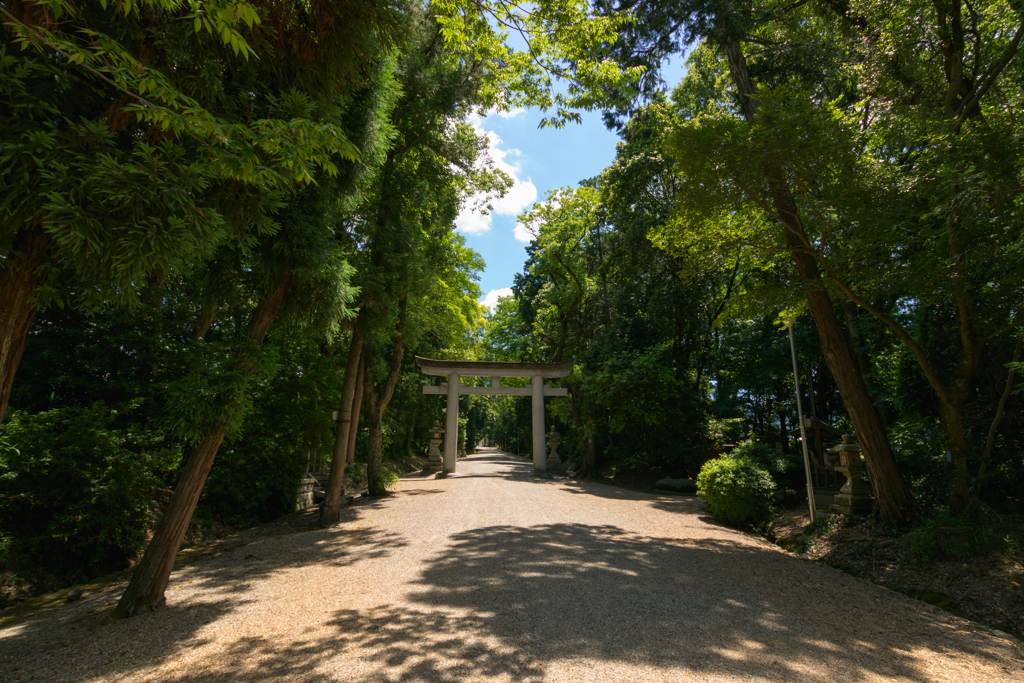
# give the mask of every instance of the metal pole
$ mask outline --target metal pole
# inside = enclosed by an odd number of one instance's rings
[[[816,510],[810,463],[802,408],[796,352],[792,324],[788,328],[792,359],[798,417],[798,421],[800,426],[801,440],[804,459],[810,519],[812,523],[816,520]]]

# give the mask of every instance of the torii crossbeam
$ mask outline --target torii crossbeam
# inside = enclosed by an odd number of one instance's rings
[[[423,386],[423,394],[447,394],[447,404],[443,467],[445,472],[456,472],[459,395],[497,395],[532,396],[532,437],[534,468],[537,473],[546,473],[545,425],[543,400],[545,396],[568,396],[568,389],[544,385],[544,378],[567,377],[571,372],[575,362],[548,363],[470,361],[454,361],[438,360],[416,357],[416,361],[423,373],[436,376],[448,376],[448,382],[438,386]],[[528,387],[501,387],[502,377],[532,377],[532,385]],[[459,379],[465,376],[477,376],[490,377],[490,386],[475,387],[462,384]]]

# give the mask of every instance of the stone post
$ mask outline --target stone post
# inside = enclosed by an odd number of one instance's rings
[[[446,435],[444,446],[444,471],[453,474],[456,470],[458,430],[459,396],[460,376],[453,372],[449,377],[447,392],[446,427]]]
[[[315,503],[315,499],[313,489],[317,481],[314,477],[308,475],[304,475],[296,489],[296,496],[295,511],[297,512],[314,507]]]
[[[445,429],[441,427],[439,421],[435,420],[435,424],[431,430],[432,437],[429,443],[429,450],[428,463],[423,471],[434,473],[444,470],[442,455],[439,448],[442,440],[442,436],[445,432]]]
[[[553,424],[551,430],[548,436],[548,442],[550,449],[547,459],[547,467],[549,472],[562,472],[562,465],[557,450],[560,443],[560,435],[555,429]]]
[[[544,424],[544,378],[538,375],[533,377],[532,382],[532,434],[533,456],[535,473],[543,474],[547,472]]]

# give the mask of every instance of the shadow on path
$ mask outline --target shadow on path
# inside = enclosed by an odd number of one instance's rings
[[[364,610],[343,609],[280,642],[268,637],[238,638],[214,659],[159,679],[179,682],[313,680],[412,681],[541,680],[555,663],[576,662],[583,677],[588,668],[640,676],[639,666],[661,670],[665,676],[701,674],[778,681],[855,681],[870,677],[916,681],[933,680],[920,666],[939,654],[1007,663],[1007,681],[1024,672],[994,641],[909,609],[894,623],[887,603],[897,597],[847,577],[736,541],[717,539],[694,540],[640,537],[613,526],[556,524],[527,527],[494,526],[457,533],[425,566],[414,583],[388,603]],[[180,613],[165,622],[173,631],[160,631],[159,660],[200,643],[183,632]],[[336,542],[312,547],[294,535],[295,551],[331,564],[358,561]],[[140,665],[114,659],[91,671],[117,679],[145,670]],[[225,566],[204,574],[222,595],[238,570]],[[212,619],[239,604],[221,596],[203,608],[202,619]],[[358,552],[382,552],[399,539],[368,535]],[[860,612],[840,617],[831,612],[853,600]],[[368,589],[378,577],[366,575]]]

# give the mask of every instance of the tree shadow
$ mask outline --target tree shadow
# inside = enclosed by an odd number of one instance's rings
[[[110,616],[127,580],[88,591],[82,601],[24,617],[0,628],[0,681],[33,679],[22,677],[41,673],[30,664],[46,652],[43,659],[64,659],[68,679],[46,677],[50,680],[81,680],[85,675],[118,678],[139,668],[132,663],[147,662],[147,667],[166,662],[211,640],[200,633],[203,627],[255,605],[249,594],[252,586],[270,575],[311,565],[343,568],[386,558],[408,543],[402,536],[391,532],[351,526],[363,516],[370,515],[386,501],[371,498],[342,509],[338,525],[321,529],[313,514],[293,515],[299,522],[269,524],[264,536],[245,536],[246,542],[224,544],[222,550],[190,557],[183,562],[177,562],[166,592],[167,606],[121,621]],[[88,652],[84,657],[79,651],[84,647]]]
[[[535,681],[559,673],[579,680],[632,678],[679,680],[690,676],[818,682],[894,679],[923,682],[934,678],[927,664],[938,654],[955,654],[958,661],[990,664],[1009,680],[1024,670],[1009,645],[935,617],[923,608],[870,584],[734,539],[685,540],[642,536],[608,525],[550,524],[528,527],[494,526],[457,533],[426,563],[416,579],[371,607],[337,609],[324,619],[303,621],[283,641],[264,634],[230,640],[211,657],[154,676],[163,681],[300,681],[353,679],[364,681]],[[124,678],[203,644],[204,639],[187,626],[188,614],[166,610],[171,618],[138,623],[159,643],[133,657],[94,662],[90,677]],[[387,558],[385,547],[402,540],[366,531],[358,552],[336,546],[354,539],[304,534],[309,557],[277,561],[256,571],[276,571],[312,559],[364,572],[357,559],[368,552]],[[229,587],[242,570],[220,564],[199,575],[210,581],[204,606],[194,607],[201,619],[215,619],[244,606],[244,591],[233,598]],[[361,574],[368,589],[382,577]],[[120,621],[105,628],[126,630]],[[990,675],[975,669],[977,681]]]

